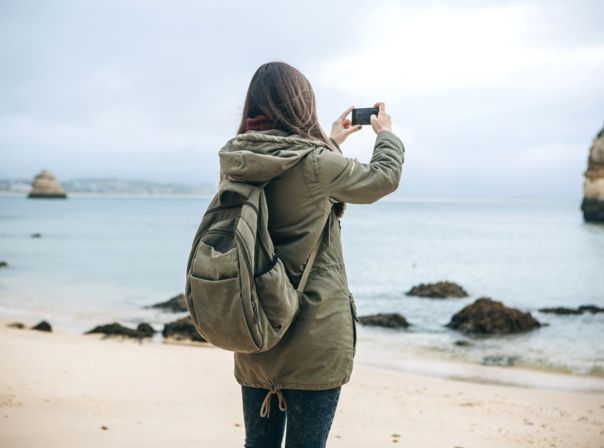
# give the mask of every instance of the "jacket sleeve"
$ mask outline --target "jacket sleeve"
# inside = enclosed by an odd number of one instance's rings
[[[377,133],[373,154],[369,163],[362,163],[355,159],[345,157],[327,149],[321,151],[317,154],[316,163],[316,168],[322,189],[328,197],[336,201],[361,204],[370,204],[396,190],[400,180],[404,158],[404,147],[402,141],[393,133],[387,130],[383,130]]]

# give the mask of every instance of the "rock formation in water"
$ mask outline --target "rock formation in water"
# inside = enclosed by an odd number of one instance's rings
[[[53,174],[46,170],[43,170],[35,176],[32,185],[32,189],[28,196],[30,198],[65,198],[67,197],[60,184]]]
[[[458,298],[463,298],[468,297],[467,292],[459,285],[455,283],[447,281],[439,281],[439,282],[428,284],[422,284],[412,287],[405,295],[411,296],[431,298],[447,298],[451,297]]]
[[[469,334],[507,334],[524,332],[543,326],[530,313],[506,306],[502,303],[483,296],[453,315],[449,323],[444,326]]]
[[[185,296],[181,293],[164,302],[157,303],[146,308],[162,309],[165,311],[177,313],[180,312],[188,312]]]
[[[548,313],[560,315],[576,315],[586,313],[588,312],[592,314],[600,313],[604,312],[604,308],[591,304],[581,305],[577,309],[565,307],[552,307],[540,308],[537,310],[544,313]]]
[[[585,222],[599,222],[604,223],[604,127],[594,139],[590,150],[587,169],[584,174],[584,195],[581,207]]]

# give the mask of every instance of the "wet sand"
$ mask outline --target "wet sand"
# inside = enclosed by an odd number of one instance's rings
[[[8,328],[3,320],[0,325],[0,447],[91,447],[242,447],[244,436],[240,389],[233,376],[233,354],[210,347],[116,340],[58,332],[48,333]],[[350,382],[344,385],[328,443],[328,447],[384,447],[388,446],[469,448],[476,447],[604,447],[604,393],[523,387],[458,380],[376,367],[357,362]]]

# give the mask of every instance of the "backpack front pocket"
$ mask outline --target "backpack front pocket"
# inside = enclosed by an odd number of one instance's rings
[[[256,352],[259,348],[253,338],[243,309],[241,285],[239,276],[216,280],[202,278],[192,274],[189,277],[191,293],[187,298],[192,317],[199,332],[211,343],[223,349],[241,352]]]
[[[197,277],[201,278],[218,280],[232,278],[239,275],[238,251],[233,238],[225,239],[221,239],[217,236],[221,234],[216,231],[211,234],[205,236],[203,240],[199,241],[192,264],[191,273]],[[234,233],[225,231],[223,232],[231,235]],[[226,244],[226,247],[222,246]]]

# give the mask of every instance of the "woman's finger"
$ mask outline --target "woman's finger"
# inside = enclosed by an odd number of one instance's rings
[[[344,131],[347,134],[345,135],[349,135],[362,129],[362,126],[360,125],[354,125],[356,126],[352,126]]]
[[[385,113],[385,103],[383,102],[376,102],[374,105],[374,107],[377,107],[379,111],[379,114]]]

